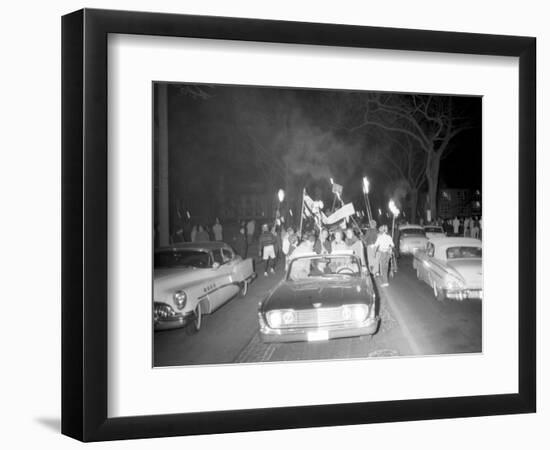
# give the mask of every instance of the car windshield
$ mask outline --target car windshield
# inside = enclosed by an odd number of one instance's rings
[[[449,247],[446,252],[447,259],[474,258],[482,258],[482,251],[481,247],[469,246],[458,246],[456,247]]]
[[[400,230],[401,237],[411,237],[409,236],[416,237],[425,237],[425,233],[423,229],[411,228],[409,228]]]
[[[443,231],[441,227],[425,227],[425,232],[430,233],[443,233]]]
[[[155,269],[162,268],[187,267],[206,268],[210,266],[209,261],[210,263],[209,253],[204,251],[194,250],[172,250],[168,251],[156,252],[154,262]]]
[[[293,281],[315,278],[323,278],[342,277],[359,276],[361,268],[359,262],[355,256],[351,255],[325,255],[323,256],[298,258],[292,261],[289,266],[287,279]]]

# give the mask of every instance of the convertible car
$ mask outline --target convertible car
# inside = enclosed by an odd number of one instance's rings
[[[416,250],[425,248],[427,240],[426,234],[423,227],[419,225],[409,224],[399,226],[399,254],[413,254]]]
[[[483,295],[482,280],[482,242],[477,239],[458,237],[450,237],[429,240],[425,250],[415,252],[413,266],[416,270],[417,277],[428,284],[433,290],[435,297],[441,301],[447,298],[458,300],[471,299],[482,299]]]
[[[376,297],[371,280],[366,271],[362,270],[360,260],[350,251],[343,251],[328,255],[304,254],[292,259],[283,279],[260,304],[258,312],[261,338],[265,342],[317,341],[351,336],[370,335],[376,333],[379,321],[376,308]]]
[[[157,250],[154,256],[154,289],[153,308],[154,330],[162,330],[180,327],[190,324],[196,332],[201,328],[202,315],[211,313],[228,301],[237,294],[246,295],[249,283],[254,279],[253,262],[250,258],[244,260],[234,252],[232,248],[222,242],[198,242],[179,244]]]

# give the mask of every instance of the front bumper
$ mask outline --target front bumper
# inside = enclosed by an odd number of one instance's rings
[[[191,312],[185,314],[177,313],[172,314],[174,315],[161,316],[153,311],[154,331],[169,330],[186,326],[188,323],[192,321],[193,315]]]
[[[471,299],[476,299],[483,300],[483,289],[465,289],[463,290],[446,290],[445,292],[446,298],[459,301]]]
[[[351,337],[366,335],[371,335],[377,332],[379,321],[379,317],[370,317],[360,324],[352,326],[348,325],[335,325],[316,327],[274,329],[269,327],[263,322],[260,327],[260,334],[262,341],[266,343],[277,342],[287,342],[310,341],[313,335],[318,336],[320,333],[327,337],[321,340],[328,340],[340,338]]]
[[[415,252],[422,249],[423,247],[420,245],[401,245],[399,248],[399,253],[402,254],[409,254],[414,255]]]

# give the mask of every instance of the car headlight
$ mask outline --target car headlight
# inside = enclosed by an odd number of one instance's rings
[[[461,290],[465,288],[463,281],[455,277],[448,277],[445,282],[445,286],[447,290]]]
[[[187,297],[186,293],[182,290],[178,290],[180,291],[176,291],[173,295],[173,299],[175,304],[177,308],[181,310],[185,307],[187,301]]]
[[[271,311],[267,313],[267,320],[270,326],[274,328],[280,327],[280,326],[282,322],[282,313],[279,311]]]
[[[341,310],[342,318],[343,320],[348,321],[362,322],[366,319],[368,312],[368,307],[365,305],[344,305]]]
[[[358,322],[361,322],[365,320],[367,316],[368,312],[368,308],[364,305],[356,305],[353,309],[353,319]]]
[[[286,310],[282,315],[282,320],[285,325],[288,325],[294,323],[296,318],[295,312],[292,310]]]
[[[346,321],[351,320],[352,316],[352,311],[350,307],[344,306],[341,311],[342,317],[342,319]]]

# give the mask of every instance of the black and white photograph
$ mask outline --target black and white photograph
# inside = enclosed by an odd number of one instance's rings
[[[437,450],[546,448],[550,418],[550,390],[540,386],[550,376],[548,302],[550,291],[544,275],[549,272],[550,170],[550,129],[540,120],[550,109],[550,29],[545,4],[537,1],[441,3],[433,0],[380,2],[288,0],[273,2],[136,0],[31,2],[6,2],[2,25],[2,103],[3,281],[6,316],[2,328],[2,449],[82,449],[83,444],[115,449],[332,450],[348,445],[377,449]]]
[[[483,353],[483,303],[482,96],[437,93],[393,92],[206,84],[158,81],[152,82],[154,275],[152,339],[154,367],[410,357]]]

